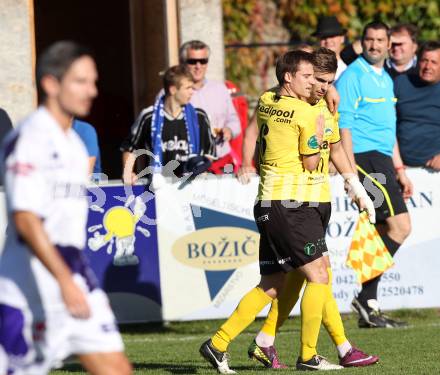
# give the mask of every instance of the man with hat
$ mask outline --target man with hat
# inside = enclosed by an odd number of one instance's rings
[[[346,68],[347,66],[341,58],[340,53],[342,51],[345,38],[346,31],[341,25],[335,16],[325,16],[319,18],[318,22],[317,29],[312,35],[320,39],[320,46],[327,48],[331,50],[335,53],[337,57],[338,65],[335,79],[337,80],[341,74]]]

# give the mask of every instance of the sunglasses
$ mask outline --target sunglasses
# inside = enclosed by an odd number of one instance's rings
[[[192,65],[196,65],[198,63],[203,64],[201,65],[206,65],[208,62],[208,58],[203,58],[199,59],[187,59],[186,62],[187,64]]]

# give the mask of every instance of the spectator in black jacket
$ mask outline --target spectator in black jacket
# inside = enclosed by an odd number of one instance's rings
[[[120,146],[123,153],[124,183],[129,184],[135,183],[138,177],[133,170],[133,158],[129,158],[137,150],[143,149],[148,151],[150,173],[161,173],[167,176],[179,176],[190,171],[187,166],[194,166],[201,167],[200,163],[205,162],[205,166],[209,166],[209,160],[215,157],[215,147],[207,115],[202,109],[193,107],[189,102],[193,93],[194,80],[188,69],[183,64],[169,68],[164,75],[163,82],[165,94],[158,97],[154,105],[142,110],[140,114],[132,126],[130,133]],[[175,169],[170,169],[165,166],[171,161],[177,161],[180,165]],[[197,162],[193,164],[195,156]]]

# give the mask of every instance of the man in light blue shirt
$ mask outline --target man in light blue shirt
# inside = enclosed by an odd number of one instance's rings
[[[384,69],[384,63],[390,44],[389,29],[387,25],[381,22],[372,22],[365,26],[362,37],[363,53],[344,72],[335,85],[341,97],[339,126],[344,147],[353,163],[357,165],[359,176],[366,186],[374,186],[370,195],[375,202],[377,221],[376,227],[389,251],[393,256],[411,231],[410,218],[404,200],[412,194],[412,185],[406,174],[396,141],[396,113],[392,79]],[[362,284],[362,290],[352,303],[353,308],[360,314],[359,327],[398,327],[404,324],[393,320],[381,313],[377,299],[377,292],[380,276]]]

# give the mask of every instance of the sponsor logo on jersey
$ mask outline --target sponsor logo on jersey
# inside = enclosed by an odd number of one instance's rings
[[[259,105],[258,109],[260,113],[264,113],[268,115],[270,117],[275,116],[282,117],[290,119],[292,119],[294,114],[294,110],[286,111],[280,110],[282,109],[277,109],[271,106],[269,106]]]

